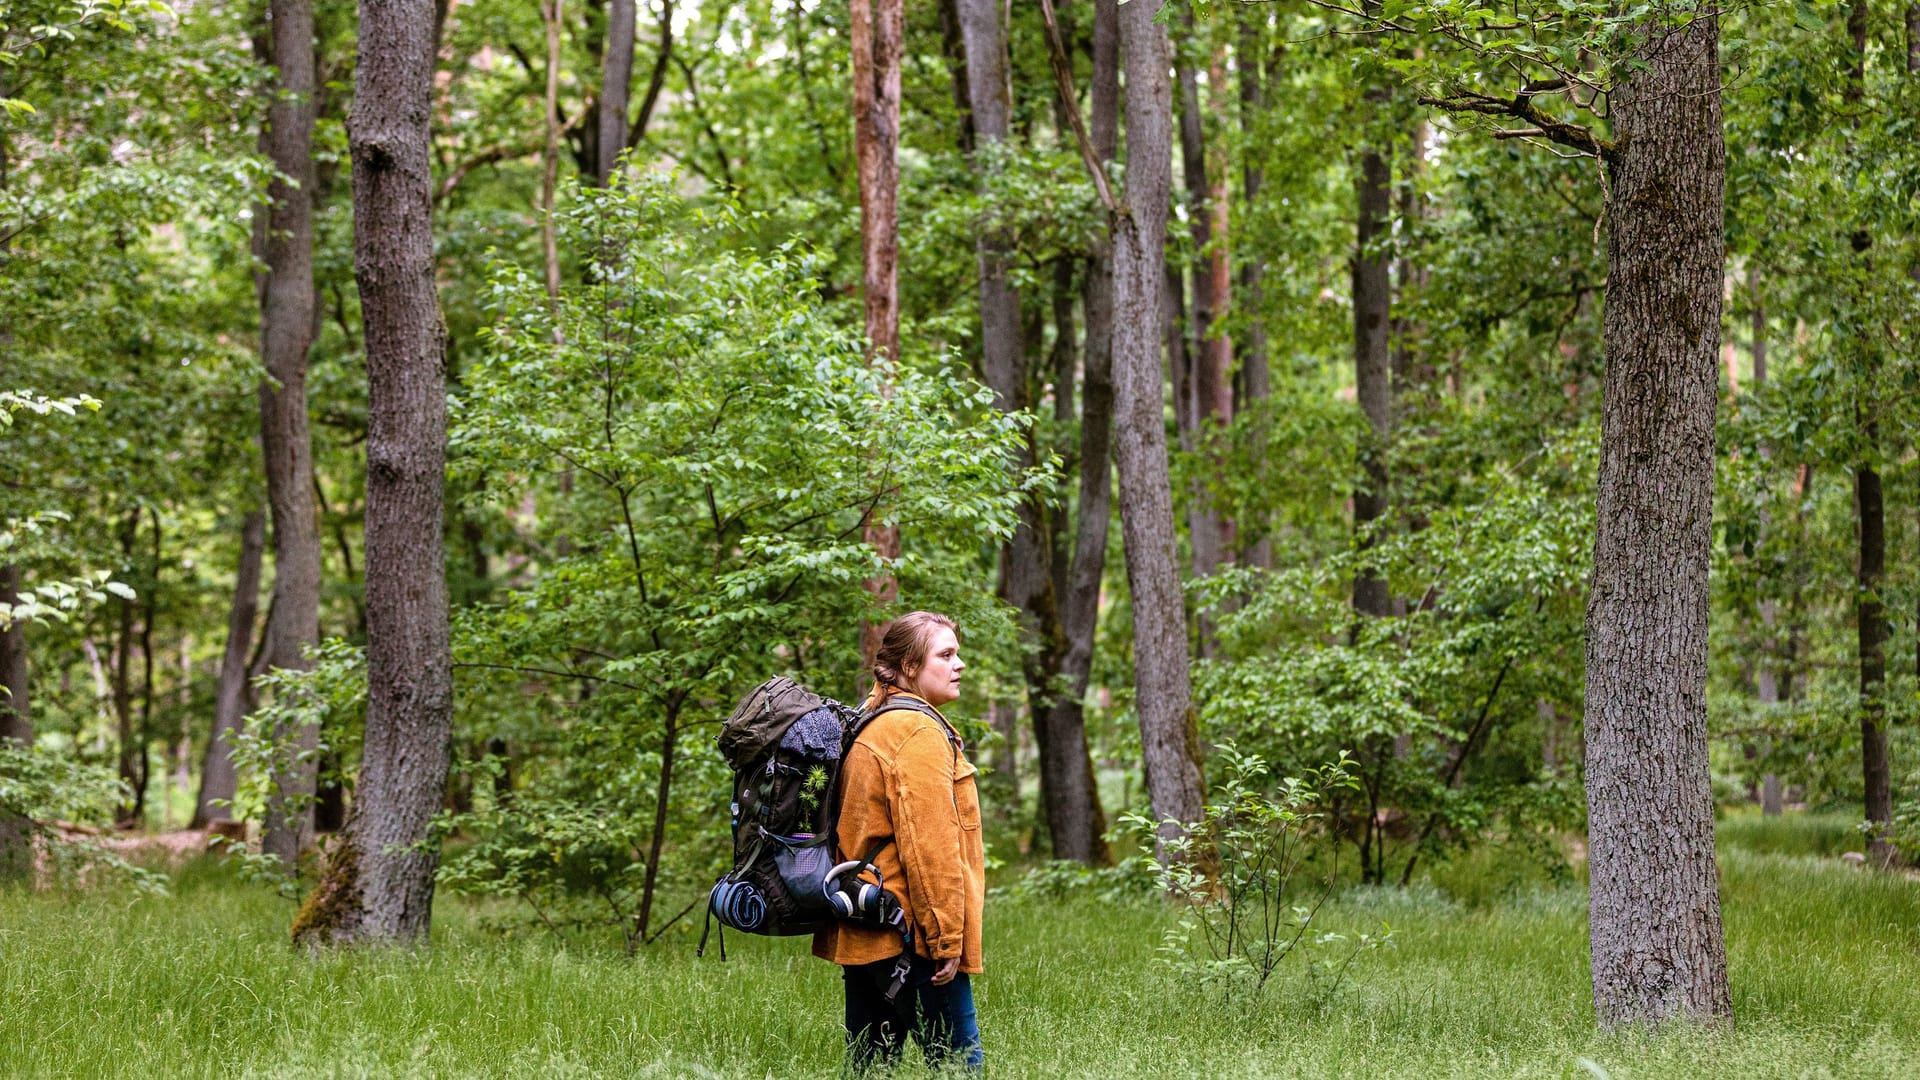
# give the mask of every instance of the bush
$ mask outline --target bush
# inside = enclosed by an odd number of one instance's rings
[[[1337,884],[1337,847],[1321,826],[1326,799],[1337,788],[1358,788],[1349,756],[1296,777],[1272,778],[1267,761],[1230,743],[1217,748],[1213,756],[1222,778],[1200,822],[1184,827],[1135,814],[1123,819],[1145,846],[1159,839],[1157,854],[1147,858],[1167,896],[1185,906],[1176,925],[1168,931],[1161,953],[1179,978],[1194,985],[1217,988],[1228,1000],[1240,992],[1251,1002],[1290,956],[1301,955],[1314,997],[1324,1004],[1337,990],[1357,956],[1390,943],[1392,930],[1383,924],[1381,933],[1352,935],[1324,929],[1315,920]],[[1322,844],[1334,852],[1323,877],[1309,872],[1312,854]]]

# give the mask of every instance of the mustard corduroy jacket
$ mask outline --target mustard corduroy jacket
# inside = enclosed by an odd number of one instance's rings
[[[879,713],[864,728],[842,764],[843,797],[835,837],[837,861],[862,858],[884,839],[893,838],[873,859],[887,889],[906,911],[917,954],[939,961],[959,955],[961,972],[980,974],[985,862],[975,769],[942,722],[917,711],[898,709]],[[893,958],[900,953],[900,936],[890,929],[835,922],[814,935],[813,954],[841,965],[859,965]]]

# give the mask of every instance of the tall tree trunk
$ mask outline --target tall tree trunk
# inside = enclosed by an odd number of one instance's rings
[[[1127,148],[1124,198],[1111,223],[1114,257],[1113,371],[1115,395],[1115,455],[1119,471],[1120,511],[1134,627],[1136,697],[1146,785],[1153,814],[1162,821],[1193,822],[1200,818],[1204,795],[1196,715],[1191,704],[1186,622],[1171,497],[1159,352],[1166,216],[1171,179],[1171,99],[1167,34],[1155,20],[1161,0],[1132,0],[1117,11],[1126,75]]]
[[[450,758],[452,687],[442,529],[446,431],[443,327],[435,293],[431,226],[429,142],[436,43],[431,36],[431,0],[362,0],[354,108],[349,130],[353,169],[355,268],[364,311],[369,389],[365,563],[369,692],[362,768],[348,820],[333,848],[326,874],[294,922],[296,941],[394,941],[424,938],[429,925],[438,850],[422,846],[443,800]]]
[[[1756,671],[1756,698],[1763,709],[1777,705],[1780,699],[1778,677],[1772,645],[1778,606],[1774,599],[1766,598],[1759,605],[1763,634],[1768,646],[1760,651],[1760,659]],[[1752,384],[1756,392],[1767,384],[1767,321],[1759,272],[1756,268],[1748,275],[1752,293],[1751,334]],[[1768,772],[1762,776],[1761,797],[1763,816],[1779,816],[1783,811],[1782,788],[1778,774]]]
[[[897,275],[898,243],[897,202],[903,20],[902,0],[850,0],[850,31],[856,151],[861,213],[864,320],[870,361],[890,365],[899,360],[899,321]],[[884,565],[898,558],[900,550],[899,528],[868,521],[863,535]],[[891,604],[897,595],[897,582],[888,570],[863,583],[878,608]],[[870,664],[886,625],[869,622],[862,630],[862,665]]]
[[[1861,342],[1862,384],[1854,400],[1855,422],[1861,445],[1853,472],[1858,549],[1855,595],[1862,758],[1864,815],[1869,834],[1868,860],[1881,869],[1892,865],[1896,854],[1889,837],[1892,813],[1891,772],[1885,714],[1885,648],[1889,633],[1881,591],[1885,573],[1885,515],[1876,413],[1879,360],[1874,342]],[[1851,109],[1860,110],[1865,100],[1865,67],[1870,15],[1868,0],[1854,0],[1849,9],[1846,27],[1852,49],[1841,97]],[[1855,254],[1866,264],[1875,237],[1864,225],[1852,232],[1851,244]]]
[[[116,824],[124,827],[138,825],[138,808],[132,798],[138,781],[139,759],[145,753],[134,718],[131,678],[131,658],[134,646],[136,600],[122,598],[119,605],[118,622],[113,660],[112,701],[118,747],[117,776],[125,788],[127,798],[116,810]],[[136,508],[127,515],[122,528],[121,547],[123,566],[131,569],[142,511]]]
[[[142,688],[137,740],[136,772],[131,818],[144,826],[151,775],[150,745],[155,735],[153,720],[155,686],[154,669],[153,632],[156,619],[161,565],[162,527],[156,508],[150,506],[153,548],[148,586],[142,597],[140,648],[142,663]]]
[[[1363,151],[1355,181],[1357,208],[1356,244],[1351,266],[1354,331],[1353,343],[1357,399],[1368,426],[1359,455],[1365,482],[1353,495],[1355,529],[1362,555],[1379,543],[1375,532],[1384,526],[1389,496],[1387,449],[1391,437],[1392,399],[1389,335],[1391,306],[1391,285],[1386,247],[1390,225],[1390,171],[1386,157],[1375,148]],[[1387,583],[1372,563],[1362,561],[1353,586],[1353,608],[1358,614],[1381,617],[1392,613]]]
[[[597,106],[597,158],[593,179],[601,186],[608,185],[621,153],[626,144],[629,103],[635,50],[637,13],[635,0],[609,0],[606,13],[607,22],[605,55],[603,63],[601,89]]]
[[[540,191],[541,237],[546,288],[549,304],[557,307],[560,287],[560,271],[554,211],[562,121],[558,101],[561,52],[562,0],[541,0],[540,8],[546,42],[545,91],[545,141],[542,156],[542,183]]]
[[[1041,789],[1053,857],[1093,865],[1112,861],[1104,836],[1106,826],[1085,731],[1084,699],[1088,689],[1112,506],[1112,430],[1114,407],[1112,372],[1114,309],[1112,244],[1109,237],[1095,238],[1082,289],[1085,317],[1075,533],[1065,586],[1060,590],[1059,689],[1043,715],[1036,711],[1035,737],[1040,759]],[[1103,169],[1117,154],[1119,103],[1119,36],[1117,0],[1094,0],[1089,154],[1095,166]],[[1063,92],[1062,107],[1077,128],[1079,102]],[[1055,62],[1071,69],[1063,46]]]
[[[257,611],[265,535],[265,513],[254,509],[245,516],[233,599],[230,606],[227,637],[218,678],[215,712],[203,766],[201,786],[190,828],[201,828],[214,821],[231,820],[237,778],[232,753],[235,743],[232,736],[251,709],[252,697],[248,674],[248,663]]]
[[[313,465],[305,385],[316,308],[312,261],[314,168],[311,152],[315,94],[314,27],[310,0],[271,0],[271,52],[279,76],[268,116],[265,149],[281,175],[269,187],[261,254],[266,268],[259,281],[262,358],[267,377],[259,385],[261,434],[274,546],[274,586],[264,638],[266,668],[305,671],[313,666],[308,652],[318,643],[321,551],[312,482]],[[275,736],[291,756],[273,771],[261,852],[279,857],[290,868],[311,837],[311,803],[316,787],[318,730],[310,724],[296,730],[276,730]]]
[[[29,678],[30,672],[23,622],[13,621],[0,630],[0,740],[9,740],[23,748],[33,745]],[[25,876],[32,868],[31,824],[0,809],[0,884]],[[0,565],[0,603],[18,604],[22,574],[18,564]]]
[[[1855,595],[1865,820],[1869,831],[1869,863],[1882,869],[1892,864],[1896,855],[1889,838],[1892,811],[1891,774],[1885,711],[1885,646],[1889,632],[1881,592],[1885,575],[1885,515],[1881,476],[1872,464],[1879,426],[1869,419],[1860,422],[1862,439],[1867,443],[1867,455],[1854,471],[1854,489],[1858,534],[1858,557]]]
[[[1241,105],[1240,121],[1243,141],[1242,195],[1246,213],[1252,214],[1265,181],[1260,151],[1259,126],[1268,109],[1268,62],[1278,63],[1279,49],[1268,50],[1263,23],[1270,17],[1263,7],[1243,6],[1238,13],[1239,23],[1236,59]],[[1243,314],[1241,321],[1243,331],[1237,342],[1240,361],[1239,390],[1249,402],[1264,402],[1272,395],[1267,331],[1263,315],[1265,261],[1257,251],[1246,251],[1240,273],[1240,292],[1236,305]],[[1272,564],[1272,545],[1265,522],[1259,522],[1250,538],[1242,536],[1245,560],[1252,565],[1269,569]],[[1264,445],[1264,431],[1259,435]]]
[[[1180,95],[1179,128],[1183,174],[1189,209],[1188,224],[1196,261],[1193,267],[1188,336],[1183,340],[1190,418],[1184,427],[1188,451],[1200,451],[1204,442],[1203,423],[1209,419],[1221,424],[1231,419],[1231,340],[1216,325],[1229,299],[1230,275],[1225,269],[1225,236],[1215,236],[1215,228],[1226,223],[1224,191],[1224,162],[1210,161],[1196,67],[1186,48],[1175,47],[1175,70]],[[1223,559],[1222,523],[1202,479],[1189,491],[1189,538],[1194,574],[1203,577],[1216,573]],[[1204,41],[1190,8],[1181,8],[1184,41],[1197,44]],[[1223,91],[1223,77],[1210,70],[1210,95],[1217,100]],[[1210,635],[1205,616],[1199,617],[1202,653],[1210,651]],[[1179,290],[1179,275],[1169,275],[1172,290]],[[1213,55],[1213,68],[1221,66],[1221,55]]]
[[[1597,1015],[1604,1026],[1682,1018],[1711,1020],[1731,1017],[1714,855],[1714,816],[1708,764],[1705,697],[1714,438],[1722,280],[1725,153],[1721,121],[1717,16],[1706,16],[1654,36],[1643,48],[1644,69],[1630,73],[1614,93],[1613,116],[1619,149],[1611,165],[1602,447],[1598,482],[1594,566],[1586,618],[1586,785],[1589,809],[1592,976]]]

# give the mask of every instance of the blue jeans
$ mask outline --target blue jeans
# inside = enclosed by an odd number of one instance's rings
[[[959,973],[946,986],[932,986],[935,962],[916,955],[905,984],[891,1005],[884,996],[892,977],[895,960],[842,968],[846,991],[846,1022],[849,1070],[857,1075],[877,1067],[890,1068],[900,1060],[906,1035],[918,1043],[931,1067],[961,1064],[972,1074],[982,1071],[983,1051],[968,975]]]

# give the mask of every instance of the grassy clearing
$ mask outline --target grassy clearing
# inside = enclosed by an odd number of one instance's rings
[[[1395,926],[1398,948],[1372,958],[1326,1011],[1312,1008],[1293,982],[1275,983],[1257,1009],[1232,1007],[1170,983],[1154,960],[1165,912],[1089,901],[1001,901],[989,909],[988,975],[976,982],[992,1074],[1023,1077],[1448,1076],[1589,1077],[1583,1057],[1615,1077],[1920,1076],[1920,885],[1852,870],[1834,860],[1734,849],[1721,859],[1738,1027],[1731,1034],[1595,1035],[1586,984],[1584,896],[1577,885],[1507,890],[1496,899],[1468,905],[1434,888],[1345,894],[1332,919],[1362,929],[1383,919]],[[171,897],[0,895],[0,1076],[835,1076],[840,1056],[837,974],[797,942],[730,939],[731,961],[694,960],[690,936],[673,937],[634,963],[595,943],[560,947],[549,938],[502,939],[478,929],[475,908],[445,902],[431,949],[415,953],[346,953],[307,959],[285,945],[288,905],[202,866],[188,872]]]

